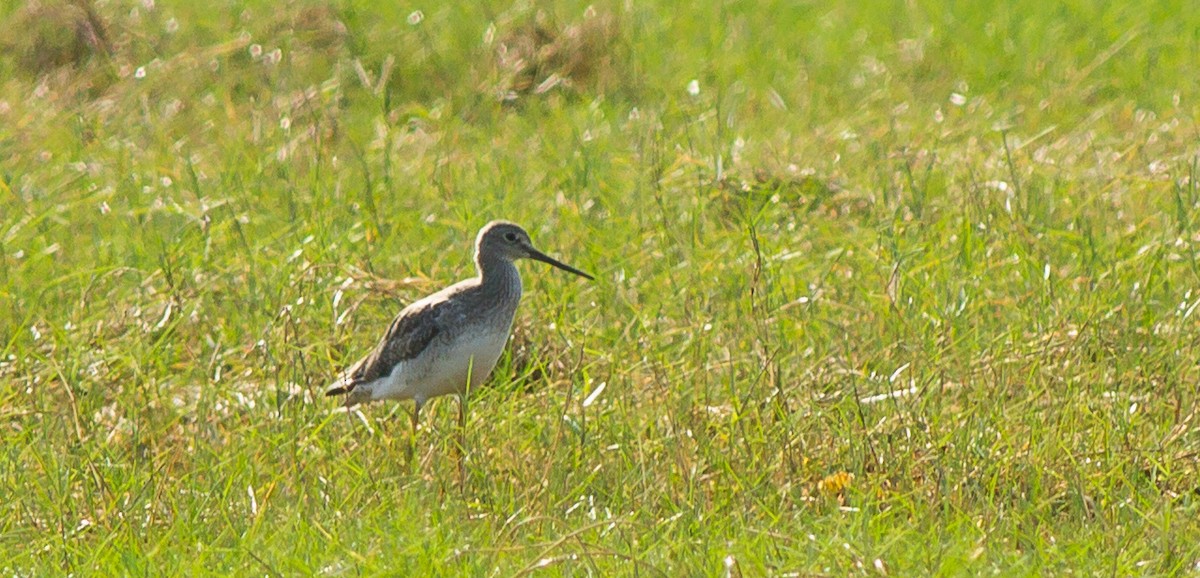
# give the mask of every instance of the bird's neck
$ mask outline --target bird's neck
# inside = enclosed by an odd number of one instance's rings
[[[522,290],[522,284],[518,269],[512,261],[495,257],[477,256],[476,263],[480,278],[480,283],[483,288],[509,299],[519,300]]]

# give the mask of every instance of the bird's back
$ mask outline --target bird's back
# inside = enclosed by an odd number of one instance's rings
[[[459,391],[466,386],[468,373],[476,386],[493,368],[507,340],[520,293],[519,280],[515,295],[499,293],[481,285],[478,277],[453,285],[409,305],[398,314],[381,340],[371,352],[341,374],[340,378],[328,387],[326,395],[348,394],[346,406],[376,399],[392,399],[427,398]]]

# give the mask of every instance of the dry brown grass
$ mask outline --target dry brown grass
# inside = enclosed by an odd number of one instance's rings
[[[0,47],[18,56],[15,60],[19,70],[32,76],[40,75],[62,66],[80,66],[95,56],[109,54],[111,50],[107,36],[106,25],[88,0],[78,0],[71,2],[52,0],[33,0],[20,7],[12,17],[8,27],[10,32]]]
[[[724,217],[737,222],[739,215],[758,212],[769,206],[785,207],[794,212],[821,216],[832,219],[868,214],[872,201],[866,193],[845,189],[836,180],[791,166],[784,168],[761,166],[745,172],[731,172],[714,181],[715,194],[721,205]]]
[[[499,36],[494,45],[493,78],[484,88],[506,102],[513,102],[526,97],[559,92],[574,95],[593,92],[603,92],[620,80],[620,69],[616,55],[616,41],[620,34],[619,20],[612,14],[589,7],[578,20],[565,23],[558,22],[545,11],[540,10],[531,15],[522,15],[502,20],[497,27]]]
[[[274,37],[290,35],[293,41],[291,49],[295,50],[299,49],[329,53],[334,53],[345,45],[350,37],[348,29],[335,8],[325,4],[303,4],[276,12],[276,20],[270,25],[270,36]]]

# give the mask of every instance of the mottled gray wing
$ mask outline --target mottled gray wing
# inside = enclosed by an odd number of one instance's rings
[[[415,303],[401,312],[392,322],[385,336],[372,352],[344,372],[342,378],[325,394],[334,395],[350,392],[358,384],[370,382],[390,374],[397,363],[418,357],[443,330],[442,318],[450,307],[446,301],[436,301],[431,303]]]

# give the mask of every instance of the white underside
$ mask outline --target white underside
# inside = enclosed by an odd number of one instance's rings
[[[359,385],[370,391],[372,400],[392,399],[397,400],[415,399],[420,403],[437,396],[462,393],[468,389],[468,377],[472,389],[480,385],[487,377],[495,366],[508,339],[508,331],[480,334],[464,334],[449,343],[436,341],[416,358],[398,364],[388,376],[367,384]]]

